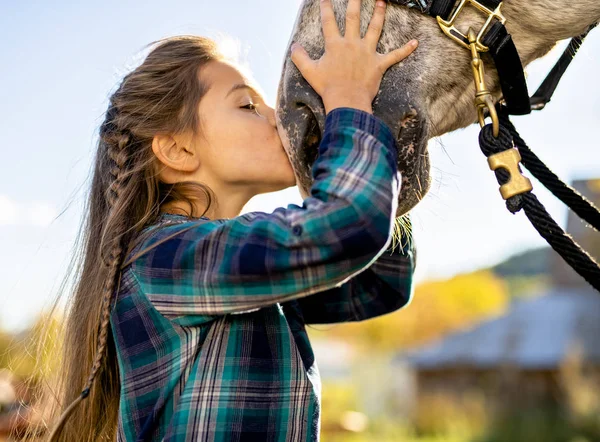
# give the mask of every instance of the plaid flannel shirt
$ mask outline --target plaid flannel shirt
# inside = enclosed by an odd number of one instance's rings
[[[401,246],[391,250],[392,231],[400,185],[396,143],[390,130],[381,119],[361,110],[338,107],[327,114],[322,142],[312,172],[315,181],[302,207],[292,204],[269,213],[256,211],[228,219],[189,218],[173,214],[161,214],[157,222],[143,230],[152,233],[129,253],[127,257],[153,244],[159,244],[124,267],[111,318],[111,328],[115,342],[120,373],[120,397],[117,441],[319,441],[321,389],[319,371],[303,324],[359,321],[395,311],[409,303],[413,292],[412,278],[415,265],[415,244],[404,237]]]

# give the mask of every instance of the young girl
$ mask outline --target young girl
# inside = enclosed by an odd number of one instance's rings
[[[101,132],[88,209],[85,259],[69,314],[65,344],[61,417],[54,422],[52,441],[312,441],[319,440],[321,380],[304,324],[362,320],[391,312],[409,303],[416,255],[412,242],[390,251],[400,185],[394,136],[384,122],[373,115],[371,106],[384,72],[415,49],[416,41],[385,55],[375,52],[385,14],[385,2],[378,3],[363,39],[359,30],[360,0],[349,0],[345,35],[341,35],[329,0],[320,2],[326,51],[320,60],[311,60],[303,48],[296,46],[290,55],[302,74],[322,98],[326,113],[325,129],[312,170],[314,184],[302,207],[292,204],[271,212],[238,213],[252,196],[293,186],[296,179],[277,131],[274,112],[235,66],[224,59],[209,38],[185,36],[164,39],[133,72],[127,74],[111,100]]]

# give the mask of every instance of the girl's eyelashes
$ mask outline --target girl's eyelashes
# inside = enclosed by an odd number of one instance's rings
[[[248,109],[254,111],[257,115],[261,116],[257,109],[258,109],[257,105],[253,103],[248,103],[247,105],[241,106],[241,108],[246,109]]]

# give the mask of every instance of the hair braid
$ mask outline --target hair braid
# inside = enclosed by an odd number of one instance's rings
[[[109,229],[105,228],[102,237],[100,255],[102,265],[106,268],[107,274],[103,286],[103,296],[101,304],[101,313],[96,350],[92,367],[85,386],[80,395],[63,413],[49,439],[50,442],[58,441],[58,437],[68,417],[81,400],[88,397],[94,381],[103,365],[102,364],[106,351],[111,310],[115,284],[117,282],[117,294],[120,286],[121,263],[124,259],[123,253],[125,248],[123,243],[125,227],[125,222],[113,222],[116,215],[113,209],[117,206],[124,180],[127,175],[127,163],[128,157],[127,148],[131,142],[132,136],[128,130],[119,130],[115,123],[117,110],[114,106],[110,106],[107,112],[106,121],[101,130],[101,136],[113,140],[113,142],[106,142],[107,156],[113,161],[109,169],[112,180],[105,194],[106,201],[110,207],[109,221],[105,227],[111,225],[122,226],[117,232],[113,232],[109,241],[105,240]],[[105,257],[103,251],[109,249],[108,257]]]
[[[110,249],[109,259],[102,259],[103,265],[108,267],[108,276],[105,280],[104,287],[104,294],[102,302],[100,326],[100,330],[94,363],[84,391],[89,390],[100,367],[106,348],[108,328],[110,322],[111,302],[117,275],[120,275],[119,267],[123,259],[122,232],[120,232]],[[123,179],[125,172],[125,166],[127,158],[126,148],[130,140],[130,135],[124,132],[119,136],[117,145],[108,145],[108,156],[114,161],[115,166],[111,168],[111,174],[114,178],[108,189],[106,196],[111,208],[116,207],[119,197]]]
[[[205,214],[212,205],[215,193],[204,184],[194,181],[166,183],[161,180],[162,165],[152,150],[153,139],[158,134],[189,133],[196,136],[202,133],[198,105],[209,89],[209,82],[200,72],[210,62],[224,59],[215,41],[201,36],[185,35],[165,38],[151,43],[154,47],[139,66],[124,76],[117,89],[109,98],[109,105],[99,129],[99,135],[89,195],[85,202],[85,217],[76,239],[77,248],[63,285],[69,282],[67,278],[76,270],[75,286],[70,292],[57,375],[52,380],[56,387],[50,385],[38,395],[40,406],[51,415],[50,421],[41,423],[41,429],[50,433],[50,440],[64,442],[74,440],[88,442],[112,441],[118,428],[120,387],[120,374],[117,357],[117,344],[110,327],[115,296],[120,292],[121,275],[123,268],[148,250],[138,251],[132,258],[124,259],[154,231],[145,227],[155,224],[163,209],[173,202],[189,204],[191,217],[195,217],[196,206],[206,202]],[[37,442],[39,436],[33,427],[26,442]]]

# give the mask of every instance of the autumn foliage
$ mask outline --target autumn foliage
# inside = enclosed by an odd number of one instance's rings
[[[403,349],[419,345],[472,325],[482,320],[502,314],[508,306],[510,299],[506,283],[489,271],[484,270],[471,273],[457,275],[447,280],[429,281],[417,285],[410,303],[397,311],[369,320],[351,323],[320,325],[311,325],[306,328],[311,338],[341,338],[356,345],[373,350],[387,351]]]

